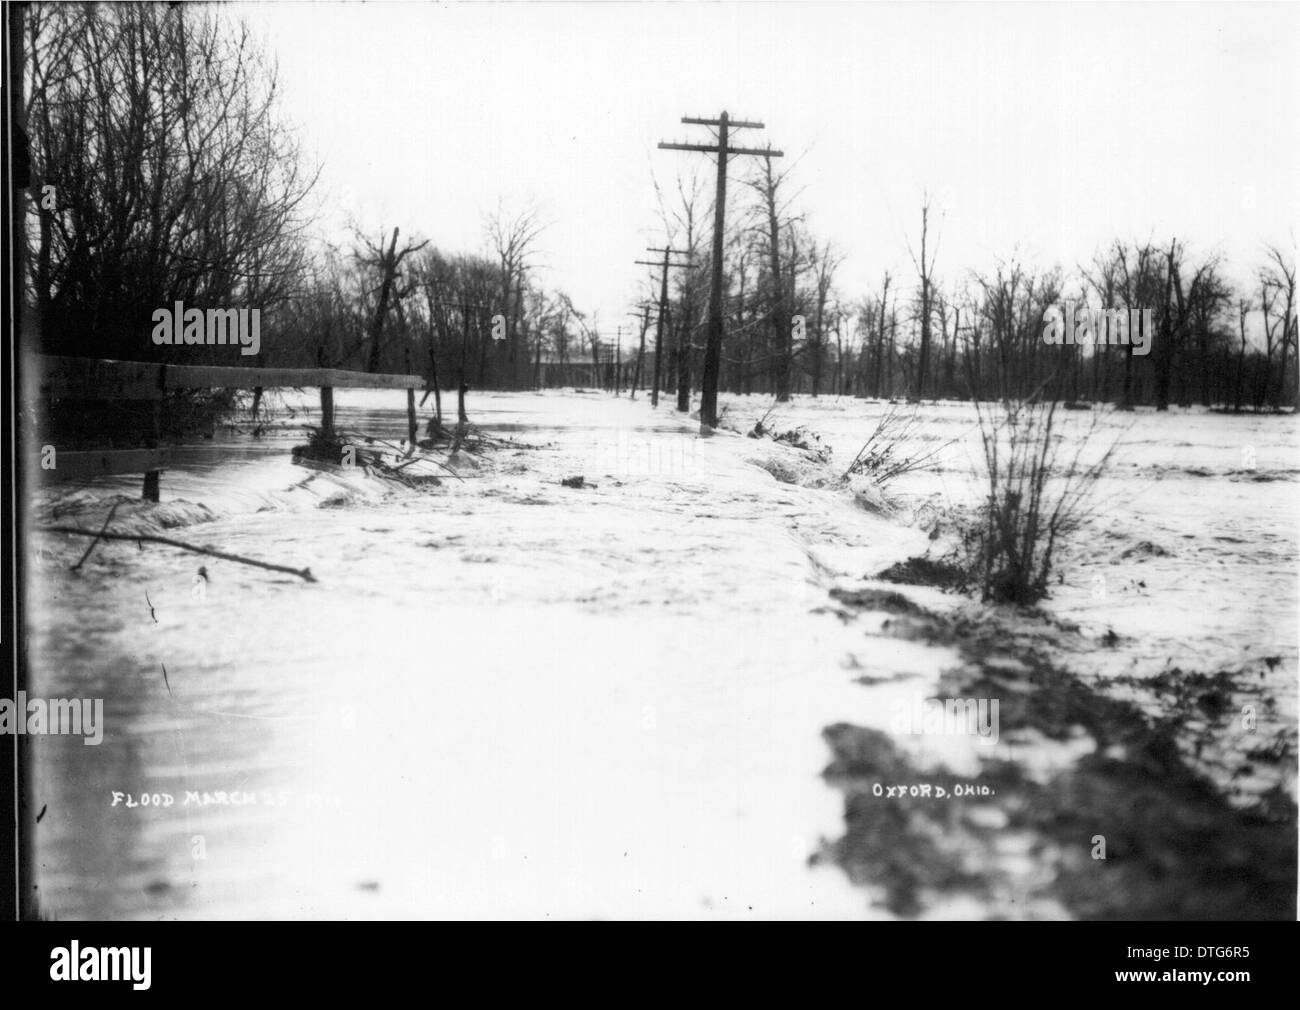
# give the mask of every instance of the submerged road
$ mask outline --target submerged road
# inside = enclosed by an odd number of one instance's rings
[[[834,868],[809,868],[809,856],[841,829],[842,797],[819,778],[829,758],[821,728],[869,707],[845,660],[862,636],[824,609],[830,572],[821,554],[859,573],[894,561],[917,533],[864,513],[845,495],[785,484],[746,460],[772,448],[729,434],[701,441],[692,423],[605,396],[483,396],[474,420],[541,449],[497,450],[431,492],[388,495],[361,476],[314,479],[279,455],[236,453],[166,475],[162,508],[184,513],[183,501],[203,502],[217,518],[169,534],[257,558],[312,567],[318,585],[160,548],[104,543],[78,575],[61,563],[86,546],[47,539],[34,591],[34,659],[41,693],[103,697],[106,735],[97,747],[66,736],[40,740],[42,898],[58,917],[847,917],[869,915],[867,897]],[[402,424],[355,393],[357,427]],[[106,509],[84,505],[85,526]],[[584,488],[560,484],[581,474]]]

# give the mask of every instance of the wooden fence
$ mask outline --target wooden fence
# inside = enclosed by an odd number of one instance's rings
[[[334,388],[372,388],[406,390],[409,443],[415,445],[417,433],[415,390],[427,384],[425,378],[415,375],[371,373],[329,369],[248,368],[198,365],[193,366],[101,359],[32,355],[27,361],[28,374],[37,373],[42,399],[153,401],[154,425],[145,448],[57,453],[55,469],[41,471],[44,480],[65,481],[99,475],[144,473],[144,498],[158,501],[160,474],[171,460],[168,450],[159,446],[159,409],[163,398],[169,390],[229,388],[233,389],[320,388],[322,436],[334,437]]]

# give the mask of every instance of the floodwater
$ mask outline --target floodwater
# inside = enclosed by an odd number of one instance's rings
[[[1253,707],[1252,741],[1288,741],[1288,753],[1294,757],[1297,720],[1297,645],[1300,628],[1300,416],[1232,416],[1176,408],[1167,412],[1057,411],[1056,425],[1063,438],[1060,458],[1067,463],[1082,444],[1084,464],[1113,446],[1113,458],[1083,504],[1081,528],[1063,547],[1045,610],[1061,620],[1077,623],[1085,639],[1119,636],[1114,648],[1061,651],[1060,660],[1086,682],[1153,677],[1165,669],[1211,673],[1263,662],[1261,692],[1275,704]],[[966,404],[925,405],[912,443],[921,451],[947,445],[926,470],[900,479],[892,489],[908,522],[928,504],[939,514],[978,502],[986,492],[977,481],[982,453],[974,411]],[[838,461],[851,461],[864,441],[863,430],[889,406],[833,396],[774,409],[766,424],[783,429],[800,425],[817,432]],[[1294,760],[1241,774],[1241,767],[1227,769],[1212,748],[1198,755],[1204,769],[1229,796],[1247,804],[1275,784],[1296,797]],[[746,428],[772,405],[755,397],[728,401],[736,428]],[[1142,693],[1118,690],[1113,693],[1161,714]],[[930,553],[941,554],[948,541],[943,539]]]
[[[219,438],[182,455],[162,479],[162,506],[122,505],[112,528],[155,533],[314,573],[316,583],[156,545],[104,541],[75,573],[88,539],[31,534],[31,695],[104,699],[105,739],[96,747],[69,736],[36,737],[39,874],[43,912],[56,918],[857,918],[888,915],[833,865],[809,866],[810,855],[843,830],[843,797],[820,777],[829,759],[822,728],[840,722],[887,728],[893,702],[924,691],[953,658],[948,648],[871,635],[827,606],[831,586],[849,585],[935,545],[907,515],[919,503],[973,501],[971,415],[965,406],[927,407],[927,438],[950,445],[935,472],[899,481],[897,513],[864,509],[852,492],[778,481],[755,462],[795,451],[725,431],[705,440],[671,406],[571,392],[471,396],[471,420],[520,443],[463,462],[435,488],[394,490],[358,472],[319,474],[291,463],[292,430]],[[1177,664],[1204,670],[1267,654],[1276,704],[1260,731],[1295,733],[1297,419],[1175,414],[1106,415],[1106,426],[1130,426],[1112,476],[1099,485],[1094,522],[1049,606],[1092,630],[1114,630],[1118,648],[1070,657],[1081,676],[1101,678]],[[802,423],[821,433],[845,467],[885,406],[847,399],[799,400],[779,414],[779,427]],[[138,477],[61,488],[36,502],[37,519],[98,529],[116,495],[138,496]],[[399,393],[339,391],[339,426],[397,440],[406,427]],[[971,741],[918,738],[914,746],[958,768]],[[729,419],[762,415],[766,400],[731,398]],[[863,670],[912,678],[868,689],[858,682]],[[1238,776],[1222,788],[1250,794],[1266,786]],[[955,605],[935,590],[914,591],[930,607]]]

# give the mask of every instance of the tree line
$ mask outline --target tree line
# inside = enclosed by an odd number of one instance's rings
[[[26,8],[23,112],[33,166],[26,237],[29,305],[42,350],[52,353],[145,360],[168,353],[148,341],[154,311],[179,301],[200,308],[256,307],[262,312],[263,348],[255,363],[428,373],[442,384],[513,389],[597,381],[610,373],[611,342],[566,293],[541,285],[536,264],[543,227],[535,209],[499,209],[484,222],[485,253],[446,251],[400,229],[356,227],[350,245],[325,246],[313,237],[317,175],[280,110],[276,68],[242,23],[204,5],[32,5]],[[1300,392],[1294,251],[1265,247],[1248,288],[1230,283],[1220,256],[1195,255],[1185,240],[1115,241],[1073,270],[1040,269],[1013,256],[988,271],[960,271],[943,262],[939,223],[928,199],[920,208],[906,277],[888,273],[848,294],[839,250],[817,236],[796,208],[791,176],[761,159],[746,178],[723,245],[725,341],[719,385],[731,392],[924,398],[1048,395],[1125,406],[1198,403],[1238,410],[1293,407]],[[697,181],[679,178],[671,194],[658,189],[660,227],[670,246],[691,251],[690,266],[673,271],[658,369],[662,389],[685,411],[699,382],[709,291],[712,207]],[[1150,356],[1124,346],[1050,346],[1041,339],[1049,311],[1067,300],[1100,308],[1150,307],[1157,333]],[[186,359],[250,364],[226,347],[195,347]],[[658,282],[648,277],[641,302],[657,313]]]
[[[1263,246],[1252,284],[1244,288],[1229,281],[1221,255],[1195,256],[1184,239],[1134,242],[1118,238],[1068,275],[1059,266],[1043,271],[1013,255],[987,271],[953,271],[947,281],[938,272],[940,245],[934,206],[925,198],[919,209],[915,241],[907,242],[911,269],[905,277],[886,272],[864,294],[846,295],[839,250],[813,233],[805,216],[791,209],[789,173],[777,174],[769,159],[748,176],[744,213],[725,238],[724,284],[727,338],[720,385],[733,393],[768,393],[781,402],[795,393],[917,399],[1050,396],[1071,401],[1108,402],[1123,408],[1197,404],[1234,410],[1295,408],[1300,390],[1294,253],[1277,246]],[[712,220],[711,208],[698,184],[679,178],[671,195],[658,188],[662,230],[672,245],[692,252],[691,267],[677,274],[667,316],[674,321],[668,354],[679,393],[690,384],[684,373],[698,374],[711,253],[700,223]],[[1067,304],[1102,310],[1151,309],[1155,334],[1148,354],[1132,345],[1050,345],[1042,339],[1049,320]]]
[[[565,293],[543,289],[531,269],[541,228],[536,211],[498,211],[485,221],[486,254],[456,253],[401,237],[400,228],[374,234],[355,226],[351,249],[324,244],[315,237],[318,167],[311,166],[281,111],[276,67],[243,23],[205,5],[31,5],[24,10],[23,117],[31,169],[26,233],[27,316],[37,346],[44,353],[146,360],[175,357],[149,340],[155,311],[179,303],[198,309],[245,307],[261,310],[264,351],[252,362],[225,346],[186,347],[187,363],[222,361],[238,365],[325,366],[381,371],[437,370],[445,381],[518,389],[539,381],[542,346],[564,363],[602,354],[600,333]]]

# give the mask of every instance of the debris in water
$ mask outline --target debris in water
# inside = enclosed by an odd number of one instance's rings
[[[136,540],[142,551],[144,542],[156,543],[269,570],[284,572],[295,575],[308,582],[316,581],[309,568],[297,569],[269,563],[200,546],[193,545],[173,539],[149,535],[107,533],[101,530],[97,535],[92,531],[77,527],[59,526],[40,526],[34,528],[46,532],[56,532],[74,535],[92,536],[108,540]]]

